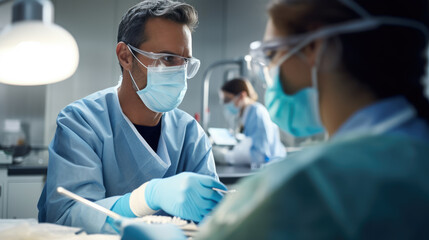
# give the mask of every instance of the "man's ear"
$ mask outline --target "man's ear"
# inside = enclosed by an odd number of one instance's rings
[[[123,42],[119,42],[116,47],[116,52],[118,60],[120,64],[124,70],[131,70],[133,62],[133,57],[127,45]]]

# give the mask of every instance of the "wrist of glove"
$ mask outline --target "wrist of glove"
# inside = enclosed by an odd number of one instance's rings
[[[151,209],[156,210],[161,209],[170,214],[185,219],[200,222],[206,214],[208,214],[224,196],[211,188],[217,188],[227,190],[224,185],[212,177],[204,175],[189,172],[185,172],[168,178],[162,179],[154,179],[147,183],[145,190],[145,199],[147,204]]]
[[[150,182],[146,182],[139,187],[133,191],[131,193],[129,199],[129,203],[131,211],[137,216],[140,217],[147,215],[151,215],[155,213],[160,209],[158,208],[153,208],[148,205],[146,201],[145,193],[146,188],[149,183]]]

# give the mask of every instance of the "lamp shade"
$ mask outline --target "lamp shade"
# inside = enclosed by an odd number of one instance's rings
[[[79,58],[78,46],[72,35],[63,28],[48,21],[30,19],[21,17],[20,19],[4,29],[0,35],[0,83],[16,85],[39,85],[52,83],[64,80],[70,77],[77,69]],[[31,1],[20,1],[23,2],[33,2]]]

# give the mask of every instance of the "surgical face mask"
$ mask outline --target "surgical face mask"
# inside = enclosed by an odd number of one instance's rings
[[[138,90],[138,87],[130,71],[129,72],[134,85],[140,98],[149,109],[155,112],[168,112],[179,106],[185,95],[187,89],[186,72],[184,67],[147,67],[147,84],[144,89]]]
[[[324,132],[324,129],[320,121],[318,106],[318,90],[314,87],[305,88],[292,95],[285,94],[282,88],[280,77],[279,65],[270,71],[272,78],[273,84],[266,89],[265,98],[265,104],[272,120],[276,124],[283,130],[297,137],[302,137],[309,136]]]
[[[226,112],[227,110],[230,114],[234,115],[238,115],[238,114],[240,110],[239,108],[235,106],[234,102],[231,100],[228,104],[227,102],[224,106]]]
[[[161,66],[156,67],[146,66],[139,61],[133,54],[140,64],[147,68],[147,86],[143,89],[139,90],[130,70],[129,72],[133,85],[136,90],[138,95],[145,105],[151,110],[155,112],[168,112],[179,106],[185,95],[187,88],[187,78],[186,65],[169,67]]]

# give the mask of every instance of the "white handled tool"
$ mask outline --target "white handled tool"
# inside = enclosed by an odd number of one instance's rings
[[[99,211],[116,220],[121,220],[119,219],[124,218],[118,214],[103,207],[80,196],[73,193],[69,191],[62,187],[58,187],[57,190],[57,192],[70,198],[82,203]]]

